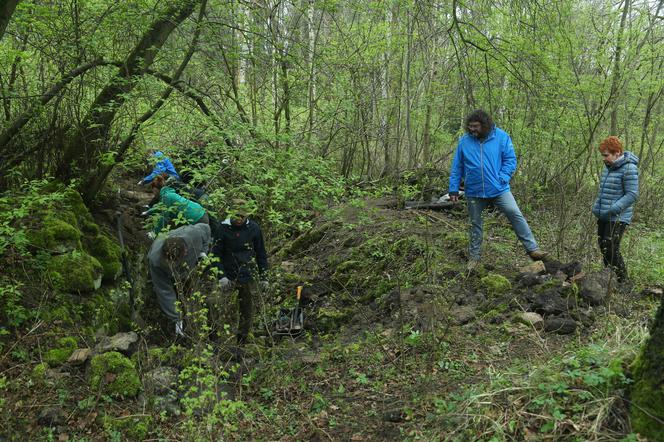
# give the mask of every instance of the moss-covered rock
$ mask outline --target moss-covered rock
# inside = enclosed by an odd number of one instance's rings
[[[64,364],[71,355],[73,351],[77,348],[77,343],[75,338],[71,337],[64,337],[57,340],[57,347],[49,350],[45,353],[43,359],[49,366],[54,367]]]
[[[129,359],[118,352],[108,352],[94,357],[91,362],[90,377],[90,382],[91,388],[95,391],[101,391],[116,398],[135,397],[141,389],[141,383],[137,371],[133,362]]]
[[[122,270],[121,259],[121,250],[118,244],[107,236],[103,234],[98,234],[95,238],[87,242],[87,248],[90,254],[99,261],[103,270],[103,279],[106,281],[113,281],[119,276]]]
[[[94,221],[80,194],[76,190],[69,188],[64,193],[65,197],[64,200],[64,204],[73,215],[77,221],[77,225],[82,228],[88,228],[90,224],[94,224]],[[88,233],[92,233],[95,229],[94,228]]]
[[[122,434],[126,440],[135,441],[142,441],[147,438],[153,423],[152,417],[148,415],[133,415],[125,417],[116,418],[107,415],[103,417],[104,427],[108,433],[117,432]]]
[[[100,285],[103,269],[101,265],[97,259],[84,252],[77,251],[73,251],[65,254],[53,256],[47,264],[47,268],[48,276],[56,287],[67,292],[89,292],[97,289]]]
[[[498,274],[490,273],[485,276],[481,278],[480,282],[483,288],[490,294],[500,294],[505,293],[511,289],[511,284],[509,280],[503,276]]]
[[[42,249],[54,250],[58,252],[63,252],[73,250],[80,247],[81,233],[75,224],[75,219],[65,220],[63,216],[66,211],[57,215],[51,214],[47,214],[42,220],[39,226],[33,229],[28,230],[27,235],[28,240],[32,245]]]
[[[639,355],[632,364],[631,369],[634,382],[630,392],[631,408],[631,424],[634,431],[654,442],[664,442],[664,433],[661,422],[664,421],[664,303],[661,303],[650,331],[650,336]]]

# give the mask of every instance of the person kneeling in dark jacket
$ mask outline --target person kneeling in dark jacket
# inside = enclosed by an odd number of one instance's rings
[[[266,290],[269,286],[267,279],[268,262],[262,233],[259,224],[248,218],[252,212],[252,204],[244,200],[234,199],[229,213],[229,217],[215,227],[213,234],[213,244],[212,253],[220,259],[214,264],[219,272],[219,286],[222,291],[238,290],[239,316],[239,323],[237,335],[237,344],[241,346],[245,343],[250,332],[253,321],[254,308],[253,295],[259,285],[262,290]]]

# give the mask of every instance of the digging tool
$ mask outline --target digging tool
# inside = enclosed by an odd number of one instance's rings
[[[298,286],[296,292],[297,304],[293,309],[281,308],[276,323],[276,328],[275,333],[278,335],[283,335],[296,336],[302,333],[304,329],[304,322],[303,311],[300,304],[303,286]]]
[[[144,322],[135,308],[135,284],[131,273],[124,242],[123,233],[122,212],[116,212],[116,219],[117,233],[120,245],[121,253],[121,261],[123,273],[129,284],[129,299],[131,320],[143,328]]]

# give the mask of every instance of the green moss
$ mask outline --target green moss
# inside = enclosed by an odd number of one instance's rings
[[[53,256],[47,264],[47,271],[50,278],[53,282],[54,286],[66,292],[88,292],[96,289],[96,282],[102,274],[102,267],[98,260],[84,252],[73,251],[62,255]]]
[[[84,221],[81,225],[81,229],[85,234],[93,237],[99,235],[100,231],[98,225],[93,222],[89,221]]]
[[[41,309],[39,313],[40,317],[46,322],[49,323],[58,322],[63,324],[72,325],[80,319],[78,314],[74,311],[67,305],[58,305],[48,309]]]
[[[89,223],[95,223],[87,207],[84,203],[79,193],[73,189],[66,189],[65,194],[64,203],[73,214],[78,222],[78,226],[84,226]]]
[[[63,215],[67,213],[65,212],[56,216],[49,214],[44,217],[40,227],[28,231],[27,236],[31,244],[37,247],[48,249],[55,249],[61,251],[76,249],[80,245],[81,233],[75,225],[63,219]]]
[[[117,432],[121,433],[127,440],[136,441],[142,441],[146,439],[153,423],[152,417],[148,415],[135,415],[122,418],[115,418],[107,415],[103,417],[104,429],[111,434]]]
[[[90,382],[91,388],[95,391],[101,391],[114,397],[135,397],[141,389],[141,383],[134,364],[130,359],[117,352],[108,352],[94,357],[91,362],[91,372]]]
[[[335,271],[337,275],[351,271],[360,267],[360,262],[356,260],[350,260],[342,263],[338,265]]]
[[[343,309],[325,308],[321,308],[318,312],[316,323],[319,329],[327,331],[335,331],[339,329],[339,327],[348,321],[354,309],[350,308]]]
[[[68,359],[77,347],[76,339],[72,337],[64,337],[57,340],[57,347],[49,350],[44,355],[44,360],[49,366],[54,367],[64,364]]]
[[[489,274],[481,278],[480,282],[483,288],[490,294],[501,294],[506,292],[511,289],[511,284],[509,280],[503,276],[498,274],[493,273],[489,273]]]
[[[49,367],[47,363],[42,362],[36,365],[33,369],[31,374],[31,378],[36,384],[41,384],[45,383],[47,370]]]
[[[634,431],[654,442],[664,442],[664,433],[660,422],[664,420],[664,303],[660,305],[650,332],[650,336],[639,355],[631,365],[634,383],[630,392],[630,400],[632,404],[630,411],[631,424]]]
[[[121,272],[122,267],[121,262],[121,250],[118,244],[112,240],[107,236],[103,234],[99,234],[95,238],[88,242],[88,252],[101,263],[103,271],[103,279],[107,281],[112,281],[116,279]]]
[[[561,280],[556,278],[552,278],[537,286],[536,288],[536,292],[539,293],[546,291],[550,289],[556,289],[562,286],[562,282]]]

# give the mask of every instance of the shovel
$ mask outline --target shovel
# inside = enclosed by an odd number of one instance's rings
[[[281,308],[276,322],[275,333],[278,335],[283,335],[296,336],[302,333],[304,329],[304,324],[303,311],[300,305],[301,295],[303,286],[298,286],[296,294],[297,300],[297,304],[293,309]]]

